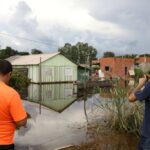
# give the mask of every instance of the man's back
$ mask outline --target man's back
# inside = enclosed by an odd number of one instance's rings
[[[150,120],[150,81],[147,81],[150,79],[150,75],[149,74],[145,74],[143,78],[140,78],[138,85],[135,87],[133,91],[128,93],[127,95],[130,102],[135,102],[136,100],[141,101],[145,100],[145,107],[144,118],[142,130],[140,139],[138,147],[138,150],[150,150],[150,126],[149,128]]]
[[[147,89],[142,90],[145,91],[142,93],[144,93],[146,98],[145,99],[145,107],[144,118],[142,130],[142,134],[146,137],[149,137],[150,139],[150,126],[149,128],[150,122],[150,80],[146,85],[145,89],[146,88]]]
[[[0,82],[0,145],[8,145],[13,143],[13,140],[14,132],[16,128],[15,122],[19,121],[25,118],[26,117],[26,113],[23,108],[22,105],[20,98],[17,92],[13,89],[5,84],[6,83]]]

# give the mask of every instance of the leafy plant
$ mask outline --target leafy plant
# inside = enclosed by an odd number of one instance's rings
[[[146,73],[150,75],[150,71],[149,69]]]
[[[136,79],[138,79],[144,76],[144,72],[140,69],[139,68],[135,68],[134,71],[135,71],[135,75]]]
[[[107,91],[109,95],[109,100],[101,101],[103,100],[98,99],[98,104],[96,104],[96,106],[102,109],[107,113],[105,114],[109,114],[107,119],[107,126],[113,130],[117,131],[122,132],[132,133],[136,135],[139,135],[141,125],[143,118],[143,103],[136,103],[132,104],[128,102],[128,100],[126,96],[127,90],[127,88],[120,87],[116,87],[113,89],[109,89],[111,90]],[[107,92],[102,90],[104,89],[100,89],[100,93],[101,93],[105,92],[106,95],[106,93]]]
[[[27,91],[27,87],[29,86],[30,81],[26,75],[24,73],[14,70],[12,74],[12,75],[9,85],[10,83],[10,86],[17,90],[20,94],[22,96],[24,96],[24,92]]]

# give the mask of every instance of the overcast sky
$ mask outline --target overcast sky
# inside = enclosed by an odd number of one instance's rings
[[[150,23],[150,0],[23,0],[0,0],[1,4],[0,13],[0,42],[1,48],[9,46],[20,51],[29,51],[34,48],[39,49],[46,52],[50,52],[57,51],[58,48],[63,46],[66,43],[76,44],[78,42],[87,42],[98,50],[98,55],[102,55],[103,51],[112,51],[118,54],[133,53],[149,53],[150,43],[150,29],[149,31]],[[32,39],[30,41],[24,39]],[[19,37],[25,38],[23,39],[17,37]]]

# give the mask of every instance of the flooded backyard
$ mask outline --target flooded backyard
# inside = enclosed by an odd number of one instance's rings
[[[31,119],[28,120],[27,128],[22,128],[16,132],[15,137],[16,150],[53,150],[56,148],[61,147],[67,145],[82,145],[82,143],[97,141],[96,145],[100,145],[99,146],[98,150],[102,149],[107,150],[123,150],[122,145],[124,148],[127,146],[129,150],[136,150],[135,145],[136,147],[137,141],[133,136],[119,136],[111,134],[107,137],[104,132],[97,138],[95,140],[95,136],[91,131],[91,125],[89,128],[89,124],[95,122],[99,122],[104,125],[106,121],[105,118],[105,112],[101,109],[97,109],[96,104],[100,101],[105,101],[110,99],[101,97],[99,93],[88,96],[83,95],[82,97],[78,97],[77,87],[71,84],[60,84],[46,85],[42,85],[41,89],[41,93],[39,93],[39,85],[35,84],[34,85],[30,85],[28,95],[28,101],[24,100],[23,103],[27,112],[31,115]],[[95,143],[91,143],[92,147],[88,146],[91,150],[96,150]],[[81,146],[81,149],[89,149],[87,148]],[[121,141],[120,142],[120,138],[125,140]],[[38,99],[41,97],[41,100]]]

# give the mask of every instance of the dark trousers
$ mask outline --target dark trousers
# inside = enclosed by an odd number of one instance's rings
[[[14,144],[10,144],[12,145],[0,145],[0,150],[14,150]]]
[[[150,150],[150,138],[149,138],[142,136],[141,136],[139,144],[138,150]]]

